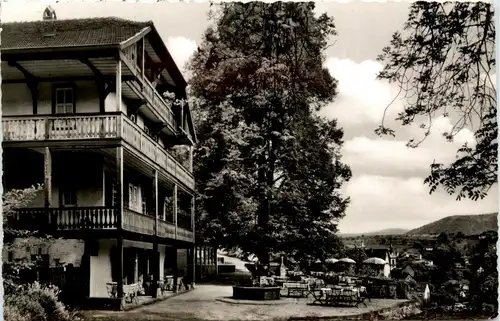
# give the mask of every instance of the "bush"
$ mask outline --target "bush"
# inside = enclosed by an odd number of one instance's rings
[[[58,300],[59,290],[53,286],[43,286],[36,282],[20,289],[16,293],[6,294],[4,301],[4,317],[5,321],[22,321],[26,320],[35,321],[75,321],[78,319],[75,314],[67,310],[64,304]]]

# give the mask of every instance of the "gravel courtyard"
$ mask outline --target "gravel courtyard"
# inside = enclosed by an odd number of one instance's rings
[[[356,315],[397,305],[404,300],[390,300],[374,299],[367,303],[368,308],[361,304],[359,308],[351,307],[334,307],[312,306],[307,305],[305,299],[293,299],[283,298],[287,303],[282,302],[276,305],[259,305],[237,304],[218,301],[218,299],[232,297],[232,287],[217,285],[197,285],[196,289],[184,294],[150,305],[141,307],[131,311],[123,312],[93,311],[92,315],[94,319],[102,321],[113,320],[138,320],[162,320],[166,321],[183,320],[219,320],[223,321],[250,320],[254,321],[271,320],[286,320],[291,317],[324,316],[341,316]]]

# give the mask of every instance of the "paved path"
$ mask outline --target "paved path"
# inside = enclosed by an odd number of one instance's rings
[[[341,316],[356,315],[397,305],[402,300],[374,300],[367,302],[368,308],[362,306],[358,308],[348,307],[327,307],[306,305],[304,299],[286,299],[290,303],[271,306],[267,305],[252,305],[234,304],[217,301],[218,298],[232,297],[232,287],[216,285],[198,285],[194,290],[157,303],[126,312],[94,312],[94,318],[101,318],[105,320],[112,316],[114,320],[155,320],[172,321],[191,320],[195,321],[208,320],[232,321],[241,320],[249,321],[286,320],[291,317],[322,316]]]

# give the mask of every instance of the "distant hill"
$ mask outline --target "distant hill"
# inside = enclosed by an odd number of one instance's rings
[[[405,234],[410,235],[438,235],[443,232],[450,234],[455,234],[460,232],[466,235],[477,235],[487,231],[497,231],[498,227],[497,217],[498,213],[490,213],[492,214],[468,215],[461,215],[449,216],[410,231]]]
[[[390,235],[401,235],[406,233],[410,230],[406,229],[398,228],[387,228],[389,229],[385,229],[377,231],[372,232],[360,233],[342,234],[339,236],[344,237],[355,237],[363,235],[363,236]]]

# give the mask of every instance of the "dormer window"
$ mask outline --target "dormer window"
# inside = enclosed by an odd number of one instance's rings
[[[68,114],[75,113],[75,106],[74,91],[74,87],[59,87],[55,88],[54,95],[53,100],[54,98],[54,113],[59,114]]]

